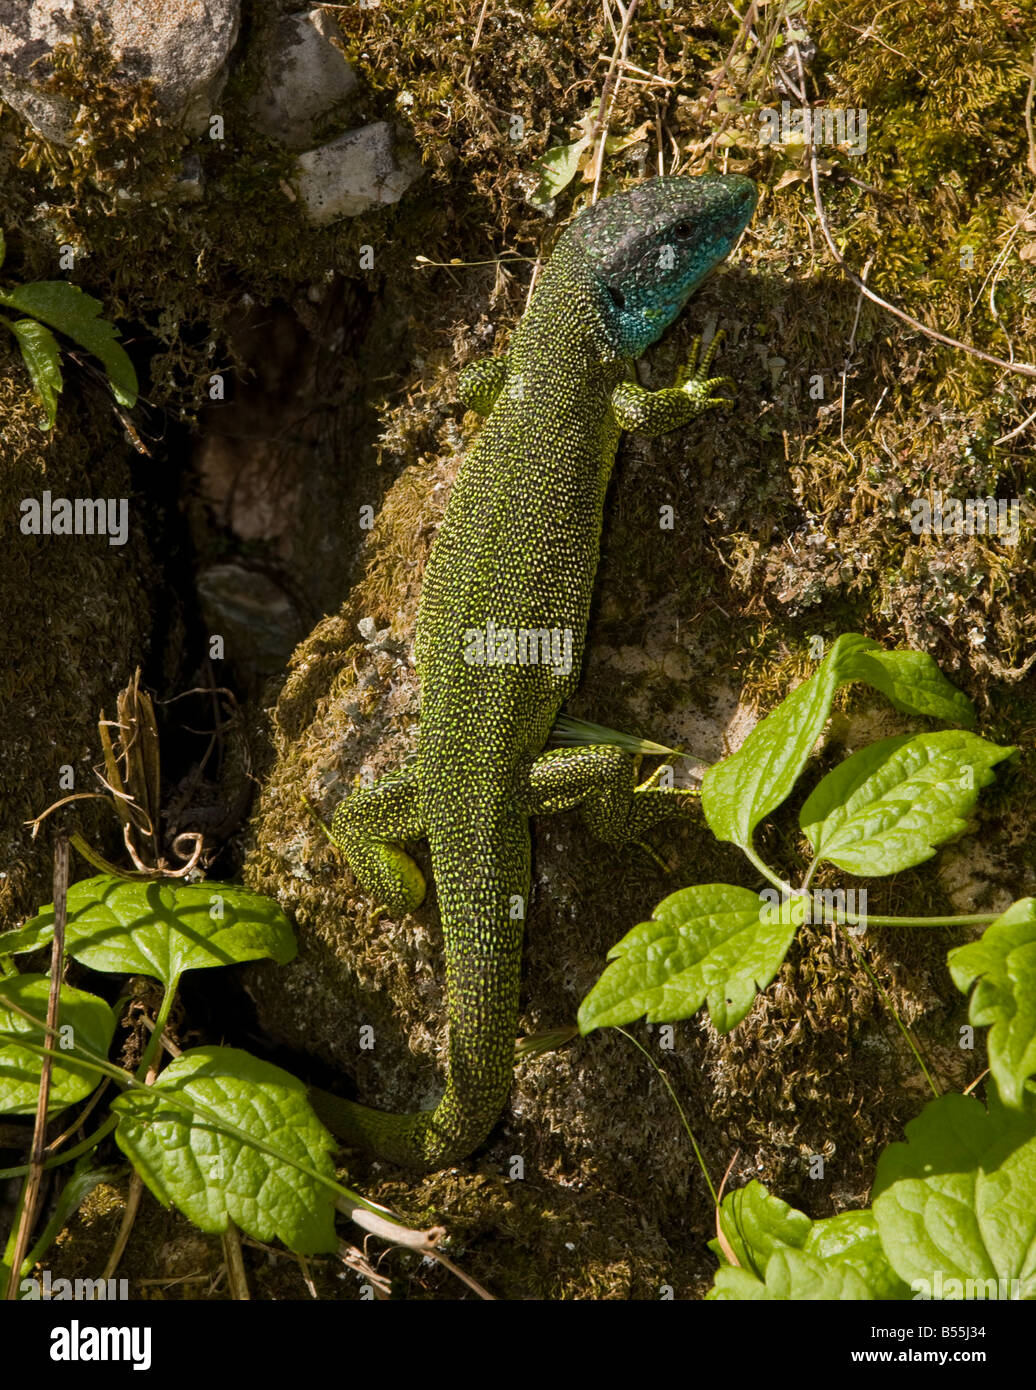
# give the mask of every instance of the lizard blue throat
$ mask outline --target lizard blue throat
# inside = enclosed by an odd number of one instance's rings
[[[461,376],[460,398],[486,421],[460,468],[424,575],[414,651],[423,695],[416,758],[372,788],[359,787],[335,809],[330,832],[366,893],[397,915],[415,910],[425,896],[425,879],[403,844],[427,838],[442,922],[449,1031],[448,1071],[443,1098],[433,1110],[393,1115],[314,1090],[311,1098],[320,1116],[343,1139],[398,1163],[433,1169],[462,1159],[483,1142],[505,1106],[512,1079],[523,933],[530,893],[530,817],[579,808],[590,830],[612,846],[639,841],[653,825],[694,808],[695,793],[636,784],[634,759],[611,745],[543,750],[560,707],[577,687],[598,560],[607,486],[622,429],[664,434],[731,400],[717,392],[732,381],[708,376],[720,333],[699,362],[697,343],[672,387],[650,392],[637,384],[633,361],[672,324],[696,285],[731,252],[756,207],[756,188],[745,176],[658,178],[595,204],[562,233],[506,355],[472,363]],[[472,661],[472,633],[494,645]],[[563,643],[564,662],[540,658]]]
[[[698,178],[662,177],[596,204],[580,216],[571,229],[615,309],[615,334],[628,356],[639,356],[676,319],[691,293],[736,244],[753,213],[758,196],[753,181],[741,175],[705,175]]]

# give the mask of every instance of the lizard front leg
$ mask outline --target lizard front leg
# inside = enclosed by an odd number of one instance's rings
[[[724,335],[721,330],[714,335],[699,364],[700,336],[693,341],[689,362],[678,372],[674,387],[652,392],[631,381],[623,381],[614,390],[611,400],[616,419],[622,429],[655,436],[672,431],[696,418],[710,408],[734,403],[725,397],[710,394],[717,388],[723,386],[735,388],[736,383],[729,377],[709,378],[708,372]]]

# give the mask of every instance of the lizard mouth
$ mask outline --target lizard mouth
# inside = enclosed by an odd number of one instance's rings
[[[732,201],[718,223],[718,229],[732,241],[738,238],[753,215],[758,198],[758,192],[754,183],[743,175],[728,175],[727,180],[727,193]]]

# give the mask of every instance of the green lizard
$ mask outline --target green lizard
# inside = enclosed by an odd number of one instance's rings
[[[630,842],[678,807],[679,794],[636,784],[634,759],[609,745],[542,751],[559,709],[578,683],[603,521],[605,496],[621,429],[663,434],[728,401],[711,393],[729,379],[707,377],[720,334],[698,364],[698,343],[673,388],[651,392],[637,385],[632,364],[677,317],[691,292],[732,249],[755,209],[756,186],[742,175],[658,178],[596,203],[563,232],[506,356],[474,362],[461,379],[461,400],[487,419],[459,471],[427,568],[419,608],[415,653],[422,694],[417,758],[402,771],[349,796],[335,811],[330,831],[365,890],[396,914],[414,910],[425,894],[424,876],[400,844],[427,837],[443,926],[449,1022],[449,1069],[445,1095],[434,1110],[397,1116],[316,1092],[315,1108],[341,1137],[399,1163],[434,1169],[465,1157],[484,1140],[501,1112],[511,1084],[517,1020],[523,928],[530,887],[530,817],[580,806],[591,829],[612,843]]]

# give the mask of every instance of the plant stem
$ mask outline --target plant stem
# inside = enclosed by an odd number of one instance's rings
[[[44,1170],[58,1167],[97,1147],[104,1138],[115,1129],[118,1117],[110,1116],[91,1135],[70,1149],[43,1161]],[[6,1169],[0,1170],[0,1181],[27,1174],[30,1166],[26,1164]]]
[[[780,889],[785,896],[797,896],[796,891],[790,883],[780,878],[774,871],[769,868],[750,845],[739,846],[745,855],[763,876],[772,884]]]
[[[670,1094],[692,1146],[698,1163],[713,1200],[714,1205],[718,1206],[719,1200],[701,1152],[683,1109],[666,1073],[639,1041],[624,1029],[618,1026],[617,1031],[625,1037],[644,1055],[660,1077]]]
[[[935,1097],[939,1098],[941,1093],[931,1075],[909,1030],[903,1022],[889,996],[879,981],[854,940],[851,933],[843,931],[842,935],[846,938],[858,961],[890,1011],[903,1035]]]
[[[136,1080],[144,1082],[150,1066],[161,1045],[161,1041],[178,990],[179,974],[173,978],[165,989],[161,1005],[151,1035],[136,1071]]]
[[[867,913],[862,916],[849,913],[835,913],[837,925],[861,922],[865,925],[892,926],[914,926],[929,927],[944,926],[987,925],[997,920],[1001,914],[971,914],[925,918],[890,916],[880,916]]]

